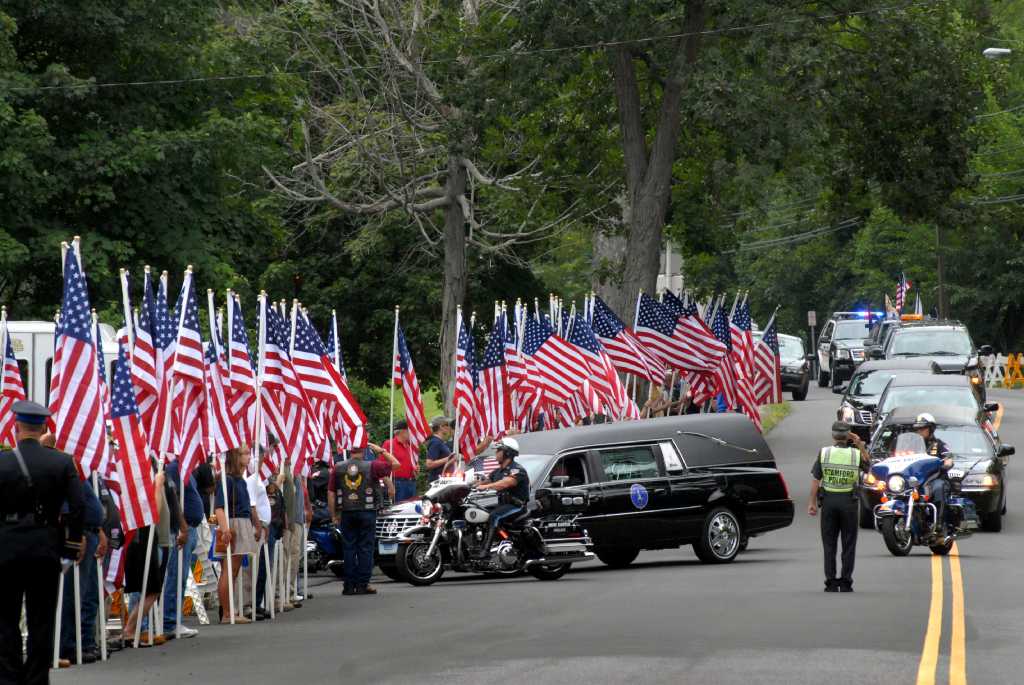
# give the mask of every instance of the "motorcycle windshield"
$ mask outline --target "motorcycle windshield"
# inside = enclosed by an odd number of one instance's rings
[[[906,432],[900,434],[897,438],[893,447],[893,457],[904,457],[919,454],[926,454],[927,450],[924,440],[921,435],[915,432]]]

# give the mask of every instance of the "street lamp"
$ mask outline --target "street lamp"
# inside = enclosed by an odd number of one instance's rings
[[[987,58],[992,59],[1001,59],[1010,57],[1012,53],[1012,49],[1008,48],[994,47],[989,47],[984,50],[982,54]]]

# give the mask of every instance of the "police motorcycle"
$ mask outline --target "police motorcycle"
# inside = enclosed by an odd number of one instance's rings
[[[927,496],[927,485],[942,476],[942,459],[928,454],[923,437],[913,432],[905,432],[897,436],[893,456],[876,463],[871,468],[871,475],[885,484],[885,491],[880,503],[874,509],[876,524],[890,553],[896,556],[907,556],[915,545],[927,545],[935,555],[947,555],[956,540],[968,537],[979,525],[973,501],[960,496],[960,485],[967,471],[954,468],[947,472],[949,486],[946,490],[945,521],[938,521],[939,506]]]
[[[459,475],[438,479],[424,495],[416,510],[421,516],[419,525],[408,528],[399,535],[396,562],[399,575],[415,586],[431,585],[439,580],[446,570],[494,575],[514,575],[524,571],[540,580],[555,580],[562,577],[574,563],[593,559],[592,544],[586,532],[577,525],[576,519],[587,507],[587,493],[571,489],[543,488],[537,491],[522,513],[503,522],[493,534],[489,549],[485,555],[483,549],[491,522],[487,506],[495,501],[493,493],[477,492]]]

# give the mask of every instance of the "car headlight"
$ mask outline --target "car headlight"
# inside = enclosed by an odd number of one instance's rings
[[[894,493],[902,493],[906,485],[904,477],[898,474],[888,477],[887,486],[890,491]]]
[[[416,511],[422,515],[427,516],[431,514],[433,510],[433,503],[429,498],[424,497],[416,507]]]
[[[847,360],[851,359],[851,355],[850,350],[846,349],[837,350],[837,358],[840,359],[847,359]]]
[[[986,474],[968,474],[962,481],[962,486],[967,486],[987,488],[994,488],[998,483],[997,479],[991,474],[984,473]]]
[[[853,408],[849,406],[844,406],[841,410],[841,421],[848,423],[852,423],[855,418],[855,412]]]

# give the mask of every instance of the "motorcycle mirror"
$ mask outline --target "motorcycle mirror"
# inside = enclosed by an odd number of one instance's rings
[[[1000,406],[998,402],[986,402],[984,405],[984,411],[989,412],[996,412],[999,410]]]
[[[1008,444],[1002,444],[999,449],[998,454],[999,457],[1007,457],[1011,455],[1015,454],[1015,449],[1014,445]]]

